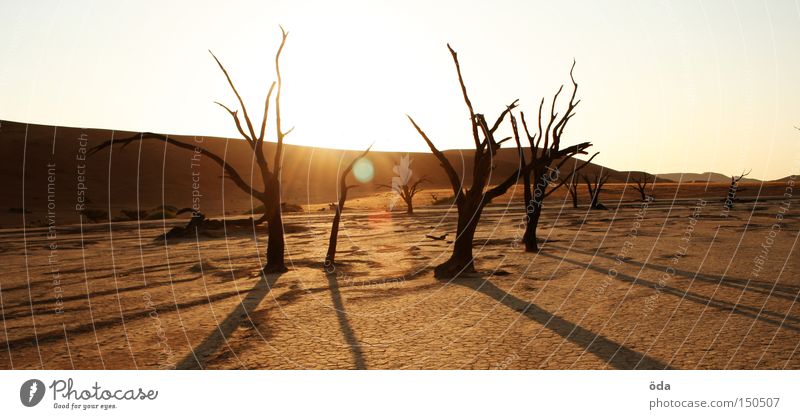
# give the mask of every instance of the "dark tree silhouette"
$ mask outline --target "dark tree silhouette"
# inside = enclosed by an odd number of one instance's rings
[[[652,194],[648,194],[648,192],[652,192],[652,190],[655,185],[655,176],[650,175],[644,172],[639,172],[631,175],[630,179],[634,182],[634,189],[639,192],[641,201],[647,201],[648,199],[652,199]],[[648,191],[648,185],[650,186]]]
[[[358,160],[364,157],[369,153],[371,146],[361,154],[352,160],[342,173],[339,180],[339,195],[338,204],[334,206],[335,210],[335,214],[332,224],[328,248],[325,260],[325,267],[330,273],[335,269],[335,259],[339,227],[342,213],[346,202],[348,190],[359,185],[347,185],[346,180],[354,165]]]
[[[380,188],[387,188],[395,192],[406,204],[406,214],[413,214],[413,197],[421,190],[420,185],[428,180],[426,177],[422,177],[411,183],[407,183],[394,187],[390,185],[382,184],[376,185]]]
[[[601,171],[599,174],[595,175],[591,178],[587,175],[583,175],[582,178],[587,187],[587,190],[590,197],[590,208],[593,209],[607,210],[606,206],[599,202],[599,197],[602,190],[610,175],[602,175]]]
[[[737,192],[743,191],[744,189],[739,187],[739,183],[745,176],[749,175],[751,171],[749,170],[746,172],[743,171],[741,175],[737,177],[735,176],[731,176],[731,182],[729,187],[727,196],[725,200],[724,207],[727,211],[733,208]]]
[[[263,117],[261,122],[260,131],[256,131],[242,99],[226,69],[213,53],[211,54],[226,78],[240,105],[247,131],[243,127],[238,111],[232,110],[223,104],[215,102],[230,114],[239,133],[247,142],[254,154],[254,159],[259,169],[264,187],[263,191],[256,189],[245,181],[239,173],[222,157],[206,149],[193,144],[185,143],[161,134],[146,132],[118,140],[111,139],[93,148],[89,154],[93,154],[105,148],[118,144],[124,147],[135,141],[150,139],[161,141],[176,147],[198,152],[207,157],[223,168],[225,175],[233,181],[236,186],[263,203],[264,213],[255,223],[268,222],[268,242],[266,256],[267,262],[263,269],[264,273],[278,273],[288,271],[284,262],[285,243],[282,220],[280,195],[281,189],[280,180],[284,138],[292,130],[282,131],[280,100],[282,85],[279,61],[288,33],[281,27],[282,40],[274,58],[277,81],[270,85],[265,101]],[[263,146],[264,143],[270,100],[275,90],[276,144],[272,168],[270,168]]]
[[[568,191],[571,197],[572,204],[573,208],[578,209],[578,195],[577,188],[579,184],[579,180],[577,172],[573,171],[570,175],[567,184]]]
[[[456,70],[463,97],[469,114],[475,149],[472,178],[472,183],[467,189],[458,173],[443,153],[439,151],[427,135],[409,115],[410,121],[429,147],[442,166],[448,178],[454,193],[454,201],[458,211],[457,231],[452,253],[449,259],[434,269],[434,275],[438,278],[453,278],[463,272],[474,272],[472,248],[473,240],[480,217],[485,206],[495,198],[504,194],[510,187],[516,183],[519,177],[527,168],[521,165],[509,176],[494,187],[490,186],[494,157],[504,141],[512,139],[510,137],[499,140],[495,140],[495,133],[504,119],[516,106],[517,101],[512,102],[499,116],[490,127],[483,114],[475,113],[465,86],[456,52],[448,45]]]
[[[585,142],[561,149],[561,137],[570,119],[575,115],[574,110],[581,100],[576,100],[578,85],[575,80],[573,74],[575,63],[574,61],[569,73],[573,84],[573,91],[564,114],[560,116],[555,112],[558,97],[564,86],[560,87],[553,98],[549,117],[546,124],[542,114],[545,98],[541,100],[538,113],[538,132],[531,134],[526,122],[524,112],[520,115],[528,142],[530,155],[530,169],[521,174],[524,182],[524,202],[526,214],[526,229],[522,238],[527,252],[534,252],[538,251],[536,232],[541,213],[544,200],[568,181],[569,177],[561,178],[560,173],[561,167],[577,154],[587,154],[585,150],[591,147],[591,143]],[[510,116],[514,137],[518,148],[522,149],[519,131],[515,117]],[[596,153],[574,170],[579,170],[586,166],[598,154]],[[527,167],[525,152],[520,152],[521,165]]]

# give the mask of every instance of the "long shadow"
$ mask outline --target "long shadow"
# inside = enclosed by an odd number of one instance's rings
[[[786,321],[800,322],[800,318],[791,316],[787,313],[781,313],[769,310],[752,307],[740,304],[734,304],[721,300],[667,286],[660,286],[655,282],[644,279],[640,277],[635,277],[619,272],[613,277],[617,280],[630,283],[634,285],[649,287],[674,296],[725,311],[729,311],[740,315],[796,332],[800,332],[800,327],[786,323]],[[607,268],[597,267],[590,264],[552,254],[545,252],[539,252],[539,255],[570,263],[574,265],[600,273],[607,274],[608,272]],[[776,318],[771,318],[764,316],[771,316]]]
[[[724,286],[753,292],[789,300],[794,301],[798,300],[798,295],[800,295],[800,287],[796,287],[785,285],[775,285],[771,283],[760,281],[755,281],[726,276],[719,276],[674,269],[676,275],[689,279],[714,284],[719,284]],[[569,252],[573,252],[602,258],[617,261],[616,257],[603,253],[552,245],[550,247]],[[667,266],[649,263],[645,263],[624,258],[623,262],[630,265],[647,268],[652,270],[665,271]]]
[[[60,272],[61,274],[70,273],[86,274],[96,272],[107,272],[108,268],[90,269],[86,269],[85,272],[82,268],[78,268]],[[26,282],[22,284],[13,286],[4,286],[2,291],[7,292],[22,290],[27,291],[29,284]],[[30,286],[35,289],[45,288],[52,285],[52,280],[44,280],[42,281],[31,281]],[[70,281],[62,280],[60,285],[63,287],[69,285],[82,286],[85,280],[81,275],[80,279]],[[92,282],[108,279],[113,279],[113,273],[109,273],[104,275],[93,275],[87,279]],[[153,265],[148,267],[148,273],[155,272],[160,268],[169,266],[167,264]],[[141,267],[124,271],[123,275],[134,275],[141,272]],[[177,266],[193,263],[190,261],[188,262],[176,262],[171,265],[173,269]]]
[[[209,356],[213,354],[221,347],[226,344],[227,340],[240,325],[243,317],[250,315],[266,296],[270,291],[281,274],[274,274],[266,275],[262,274],[256,284],[245,296],[240,303],[223,321],[219,323],[217,328],[198,345],[180,362],[176,366],[177,369],[192,369],[203,368],[202,362]]]
[[[6,304],[6,309],[19,308],[28,308],[24,316],[16,316],[10,311],[6,313],[6,319],[12,319],[16,317],[25,317],[30,316],[29,306],[31,303],[35,306],[45,306],[46,308],[42,310],[42,314],[56,313],[49,308],[54,304],[85,300],[105,296],[112,295],[116,296],[125,292],[140,290],[144,289],[149,290],[162,286],[167,286],[171,284],[176,284],[195,281],[203,277],[198,276],[181,279],[174,279],[170,281],[151,281],[146,285],[137,285],[91,292],[86,294],[79,294],[55,298],[39,299],[31,301],[23,301],[14,305]],[[37,311],[36,316],[41,315]]]
[[[361,346],[357,339],[348,319],[346,314],[335,272],[326,274],[328,282],[333,304],[342,333],[344,336],[352,355],[354,364],[356,369],[367,369],[363,354],[361,350]]]
[[[527,317],[598,357],[603,360],[610,366],[617,369],[668,369],[669,365],[661,361],[626,347],[545,310],[531,302],[527,302],[499,288],[486,279],[476,278],[457,279],[450,283],[456,285],[462,285],[486,295],[512,309],[521,312]]]
[[[178,303],[174,302],[157,305],[148,309],[124,314],[124,321],[128,322],[149,317],[153,311],[160,313],[166,313],[202,306],[206,306],[211,302],[240,297],[241,293],[237,291],[231,291],[212,294],[203,297],[185,301]],[[70,337],[107,329],[117,329],[122,325],[123,319],[118,315],[103,319],[97,319],[93,322],[83,323],[67,327],[66,331]],[[57,328],[46,332],[40,332],[35,336],[30,335],[12,339],[6,342],[0,342],[0,347],[7,345],[14,347],[19,346],[27,346],[65,340],[63,328]],[[51,314],[53,310],[38,309],[33,313],[37,316],[43,316]],[[30,317],[30,311],[25,315],[16,316],[15,318]],[[6,319],[10,318],[7,314]]]

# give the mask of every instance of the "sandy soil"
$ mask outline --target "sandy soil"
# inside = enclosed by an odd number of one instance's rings
[[[800,368],[800,259],[795,251],[800,224],[797,200],[793,200],[783,222],[774,227],[781,202],[776,200],[739,204],[727,215],[717,199],[700,206],[695,197],[674,202],[663,198],[646,207],[632,202],[608,212],[547,206],[540,231],[544,249],[538,254],[526,254],[516,247],[522,216],[519,206],[490,206],[483,218],[474,244],[479,273],[447,282],[434,279],[431,268],[448,257],[449,242],[426,239],[425,234],[454,236],[455,212],[443,207],[420,207],[415,215],[355,209],[345,213],[340,240],[337,271],[326,275],[322,266],[331,213],[316,211],[286,215],[288,255],[293,268],[286,274],[264,278],[259,275],[266,243],[263,230],[222,231],[216,236],[166,243],[156,237],[181,221],[79,225],[60,228],[49,238],[46,228],[0,229],[0,252],[5,272],[0,278],[3,329],[0,339],[0,368],[508,368],[624,368]]]

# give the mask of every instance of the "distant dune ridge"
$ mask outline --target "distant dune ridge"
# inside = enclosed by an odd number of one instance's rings
[[[201,210],[209,214],[233,213],[239,214],[251,207],[250,198],[229,180],[222,180],[223,170],[210,159],[199,157],[199,176],[193,176],[193,153],[150,139],[124,147],[115,146],[110,150],[103,150],[85,160],[85,194],[90,200],[88,207],[110,208],[113,215],[124,209],[148,209],[163,205],[192,207],[193,177],[197,178],[202,196],[200,202]],[[47,208],[48,164],[55,163],[55,199],[59,219],[74,219],[77,200],[78,170],[81,138],[87,138],[89,148],[113,137],[110,130],[28,125],[26,142],[26,124],[0,120],[0,150],[7,163],[0,168],[0,178],[13,188],[5,188],[0,193],[7,207],[22,208],[22,179],[24,175],[26,209],[37,213]],[[358,152],[286,144],[284,161],[283,186],[283,201],[304,205],[332,202],[336,199],[337,175]],[[428,153],[382,152],[372,151],[368,157],[374,168],[374,178],[351,191],[353,198],[378,193],[377,183],[391,184],[393,169],[403,155],[409,154],[414,177],[427,177],[426,188],[450,188],[435,156]],[[253,164],[251,151],[243,140],[212,137],[173,136],[190,144],[198,137],[198,144],[226,158],[248,182],[252,172],[252,186],[261,189],[257,166]],[[513,172],[517,164],[517,149],[507,148],[497,155],[494,179],[501,179]],[[451,150],[445,152],[458,170],[463,171],[465,180],[470,182],[473,150]],[[612,180],[625,181],[625,174],[611,170]],[[113,138],[122,138],[135,134],[131,132],[116,131]],[[590,173],[600,170],[600,166],[592,164],[584,170]],[[274,143],[266,143],[268,156],[273,152]],[[422,141],[412,137],[408,141]]]
[[[730,175],[726,175],[712,172],[705,172],[703,173],[672,173],[658,174],[659,178],[667,179],[676,182],[724,182],[730,182]],[[747,182],[759,182],[762,180],[746,177],[741,180]],[[780,181],[781,179],[775,180]]]
[[[28,221],[46,217],[49,203],[59,224],[77,222],[79,196],[89,199],[85,207],[108,212],[112,218],[124,210],[152,210],[160,206],[189,207],[198,203],[192,192],[198,185],[200,210],[209,215],[239,215],[260,204],[222,176],[223,170],[210,159],[199,157],[190,151],[176,148],[154,140],[137,141],[126,147],[115,146],[82,160],[83,149],[92,147],[113,137],[111,130],[47,126],[0,120],[0,150],[6,163],[0,167],[0,178],[7,187],[0,191],[4,208],[0,208],[0,226],[21,225],[24,186],[24,206]],[[284,202],[303,205],[332,203],[336,198],[338,174],[358,152],[286,144],[282,198]],[[450,186],[437,160],[429,153],[382,152],[374,151],[367,155],[374,168],[374,178],[351,191],[352,198],[364,197],[387,191],[378,189],[378,184],[391,184],[393,169],[403,156],[409,153],[414,178],[426,176],[425,188],[449,190]],[[256,188],[262,188],[249,146],[243,140],[236,138],[173,136],[185,142],[194,142],[230,160],[241,175]],[[517,149],[504,147],[496,156],[494,180],[499,181],[513,172],[517,164]],[[467,183],[471,182],[473,150],[450,150],[444,152]],[[683,183],[699,181],[730,182],[727,176],[712,173],[696,174],[669,173],[658,175],[658,183],[677,181],[683,176]],[[617,171],[591,163],[581,172],[592,175],[601,170],[610,176],[609,183],[622,183],[642,172]],[[124,138],[135,133],[115,130],[113,138]],[[275,144],[267,142],[267,154],[272,154]],[[571,164],[564,164],[562,175],[568,175]],[[419,141],[411,136],[408,141]]]

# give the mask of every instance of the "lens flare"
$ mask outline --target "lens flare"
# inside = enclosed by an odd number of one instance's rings
[[[367,158],[361,158],[354,164],[353,169],[353,173],[355,177],[359,182],[364,183],[370,182],[374,176],[374,168],[372,162]]]

